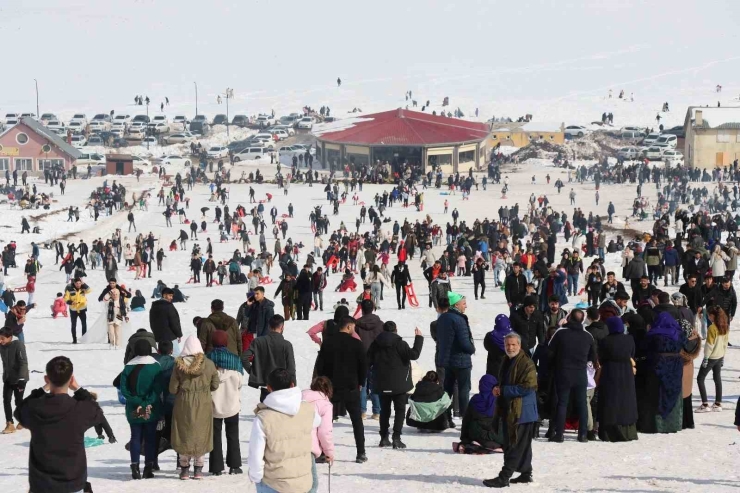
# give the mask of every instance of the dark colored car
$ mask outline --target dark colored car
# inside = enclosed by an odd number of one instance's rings
[[[189,126],[189,131],[192,133],[201,135],[205,136],[210,133],[210,126],[207,122],[203,120],[197,121],[194,119]]]
[[[232,125],[241,127],[245,127],[248,126],[249,122],[248,117],[244,115],[237,115],[233,117],[232,121]]]
[[[123,147],[127,147],[129,144],[128,140],[124,138],[115,138],[112,143],[112,147],[119,148]]]
[[[228,123],[228,119],[226,115],[224,114],[217,114],[214,118],[212,124],[213,125],[227,125]]]

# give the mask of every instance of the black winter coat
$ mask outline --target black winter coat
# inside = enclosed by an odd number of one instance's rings
[[[249,375],[248,385],[254,388],[265,387],[267,383],[267,378],[273,370],[282,368],[288,370],[295,384],[296,378],[296,371],[293,347],[291,343],[285,340],[282,334],[271,331],[267,335],[254,339],[248,349],[241,354],[242,365]]]
[[[391,283],[395,285],[402,286],[408,285],[411,281],[409,270],[407,265],[400,266],[396,265],[393,269],[391,276]]]
[[[526,295],[526,290],[527,280],[522,272],[518,276],[513,273],[506,277],[505,284],[505,295],[507,302],[515,306],[523,302],[523,300]]]
[[[622,425],[630,425],[636,423],[638,415],[635,382],[630,359],[635,357],[635,343],[633,337],[626,335],[617,335],[613,334],[606,337],[599,346],[599,361],[601,365],[601,374],[599,382],[599,395],[597,403],[597,414],[599,424],[603,426]]]
[[[322,342],[316,363],[315,370],[317,376],[327,376],[332,382],[335,400],[342,398],[351,392],[358,391],[361,384],[365,382],[367,375],[367,358],[361,342],[345,332],[340,332]]]
[[[173,304],[163,299],[152,302],[152,304],[149,315],[150,326],[157,342],[170,341],[183,337],[179,315]]]
[[[423,336],[415,336],[413,349],[396,333],[390,332],[384,332],[378,335],[368,351],[368,362],[373,368],[373,386],[374,392],[391,395],[402,394],[412,390],[414,386],[411,376],[410,361],[419,359],[423,344]]]
[[[263,301],[259,303],[255,301],[251,305],[247,305],[244,311],[243,315],[247,320],[247,328],[249,332],[255,334],[257,337],[266,335],[269,331],[269,321],[274,314],[274,305],[273,301],[264,298]]]
[[[489,332],[484,338],[484,347],[488,353],[487,358],[486,373],[495,377],[500,380],[499,375],[501,367],[506,358],[506,354],[493,340],[491,336],[492,332]]]
[[[549,352],[549,358],[556,382],[575,383],[581,383],[586,384],[587,378],[586,370],[588,361],[596,362],[596,344],[594,338],[584,329],[582,325],[574,322],[570,322],[562,328],[557,330],[550,341],[548,348]]]
[[[527,318],[524,312],[524,306],[515,311],[511,318],[512,329],[519,334],[522,340],[522,349],[531,350],[536,346],[538,342],[543,342],[545,339],[545,329],[543,316],[541,312],[535,309],[531,316]]]
[[[364,348],[365,352],[369,350],[371,345],[379,335],[383,333],[383,322],[377,315],[370,313],[372,314],[364,315],[356,320],[355,331],[359,336]]]
[[[706,295],[705,303],[708,308],[714,305],[720,306],[730,318],[734,317],[737,307],[737,297],[734,288],[731,286],[729,290],[724,290],[721,286],[717,285]]]

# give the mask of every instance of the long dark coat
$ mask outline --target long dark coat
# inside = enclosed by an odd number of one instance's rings
[[[630,425],[636,423],[638,415],[635,382],[630,359],[635,357],[635,344],[633,338],[627,335],[619,334],[611,334],[603,339],[599,347],[599,360],[602,366],[598,390],[599,394],[597,410],[598,422],[604,426],[619,425]]]

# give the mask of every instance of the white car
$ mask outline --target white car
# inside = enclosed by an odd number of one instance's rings
[[[20,120],[16,118],[8,118],[6,121],[6,128],[9,128],[18,124]]]
[[[315,149],[313,146],[309,146],[302,144],[293,144],[292,147],[296,148],[294,149],[299,149],[304,153],[305,153],[307,149],[311,155],[315,155]]]
[[[122,128],[114,128],[110,130],[110,133],[116,136],[116,137],[123,138],[125,134],[125,130]]]
[[[64,125],[61,121],[57,120],[49,120],[47,123],[47,128],[48,128],[53,131],[56,132],[61,129],[62,130],[66,129]]]
[[[143,139],[146,135],[146,128],[142,126],[137,126],[139,127],[134,127],[130,128],[128,134],[129,138],[134,139]]]
[[[288,125],[284,125],[280,124],[282,125],[277,125],[273,126],[271,130],[282,130],[286,132],[290,136],[296,135],[295,134],[295,130],[292,126]]]
[[[684,157],[682,153],[672,149],[663,151],[663,159],[667,167],[668,166],[684,166]]]
[[[150,166],[151,162],[149,160],[133,155],[132,157],[133,163],[134,165],[145,166]]]
[[[228,147],[224,146],[213,146],[208,149],[207,154],[208,157],[217,159],[224,158],[228,156]]]
[[[298,122],[297,127],[300,129],[312,129],[314,123],[314,119],[311,117],[304,117]]]
[[[565,136],[572,138],[577,137],[582,137],[592,132],[583,126],[573,125],[564,127],[564,132]]]
[[[160,164],[167,165],[176,165],[180,166],[181,165],[187,167],[191,166],[191,159],[181,156],[174,155],[170,155],[162,158],[162,163]]]
[[[110,129],[111,125],[109,122],[102,120],[94,120],[89,123],[89,129],[92,131],[106,131]]]
[[[633,126],[625,126],[620,129],[620,132],[630,131],[637,132],[642,132],[643,130],[642,128]]]
[[[268,148],[269,150],[273,150],[274,148],[274,140],[270,137],[263,137],[265,136],[257,137],[256,136],[252,139],[255,144],[261,145]]]
[[[80,122],[83,126],[87,125],[88,121],[86,115],[84,114],[75,114],[70,121],[70,123],[75,122]]]
[[[85,136],[83,135],[73,135],[71,138],[71,145],[75,147],[75,148],[79,148],[83,147],[87,144],[87,140]]]
[[[20,117],[20,115],[16,113],[9,113],[5,115],[5,120],[8,125],[10,125],[10,121],[14,121],[13,125],[17,124],[18,121]]]
[[[129,129],[142,128],[146,128],[147,124],[146,122],[140,121],[133,121],[128,125]]]
[[[275,122],[273,118],[271,116],[262,114],[257,117],[256,124],[262,127],[268,127],[274,124]]]
[[[150,145],[148,146],[155,145],[159,145],[159,143],[156,137],[150,136],[149,136],[142,138],[141,145]]]
[[[652,133],[648,135],[643,139],[642,145],[647,146],[652,146],[657,140],[660,136],[660,134],[658,133]]]
[[[181,132],[169,135],[164,140],[167,144],[188,143],[192,142],[192,141],[196,140],[196,136],[186,130],[185,132]]]
[[[623,147],[618,150],[617,155],[620,158],[627,160],[633,160],[639,158],[641,153],[640,149],[636,147]]]
[[[652,146],[642,151],[642,157],[651,160],[658,160],[662,159],[662,156],[665,149],[660,147]]]
[[[120,115],[116,115],[113,119],[113,124],[119,123],[128,124],[131,120],[131,116],[127,114],[118,114]]]
[[[157,123],[152,122],[152,123],[147,124],[149,128],[154,130],[154,132],[158,135],[162,134],[169,133],[170,129],[169,124],[161,122]]]
[[[54,120],[58,120],[58,118],[52,113],[45,113],[41,115],[40,121],[44,124],[48,124],[48,122]]]
[[[234,162],[244,161],[251,160],[256,160],[260,159],[265,156],[269,155],[269,151],[266,147],[262,146],[258,146],[256,147],[248,147],[242,150],[238,153],[234,155]]]
[[[80,121],[70,121],[67,126],[67,129],[72,131],[74,133],[82,133],[85,128],[86,128],[86,124]]]
[[[280,129],[273,129],[272,132],[274,136],[275,134],[278,138],[278,140],[284,140],[288,138],[289,136],[288,132],[284,130]]]
[[[111,124],[111,131],[116,130],[120,130],[123,132],[125,132],[127,128],[128,123],[121,121],[116,121]]]
[[[164,123],[168,123],[167,117],[164,115],[158,115],[153,117],[153,118],[149,124]]]
[[[102,165],[106,164],[106,160],[105,156],[97,153],[84,153],[76,160],[76,164],[84,166],[91,165]]]
[[[656,146],[665,148],[670,149],[675,149],[677,145],[677,136],[670,134],[663,134],[655,141],[653,145]]]

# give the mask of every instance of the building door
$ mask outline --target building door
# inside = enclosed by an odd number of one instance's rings
[[[124,173],[124,162],[122,161],[117,161],[116,164],[116,168],[115,173],[118,175],[123,175]]]

